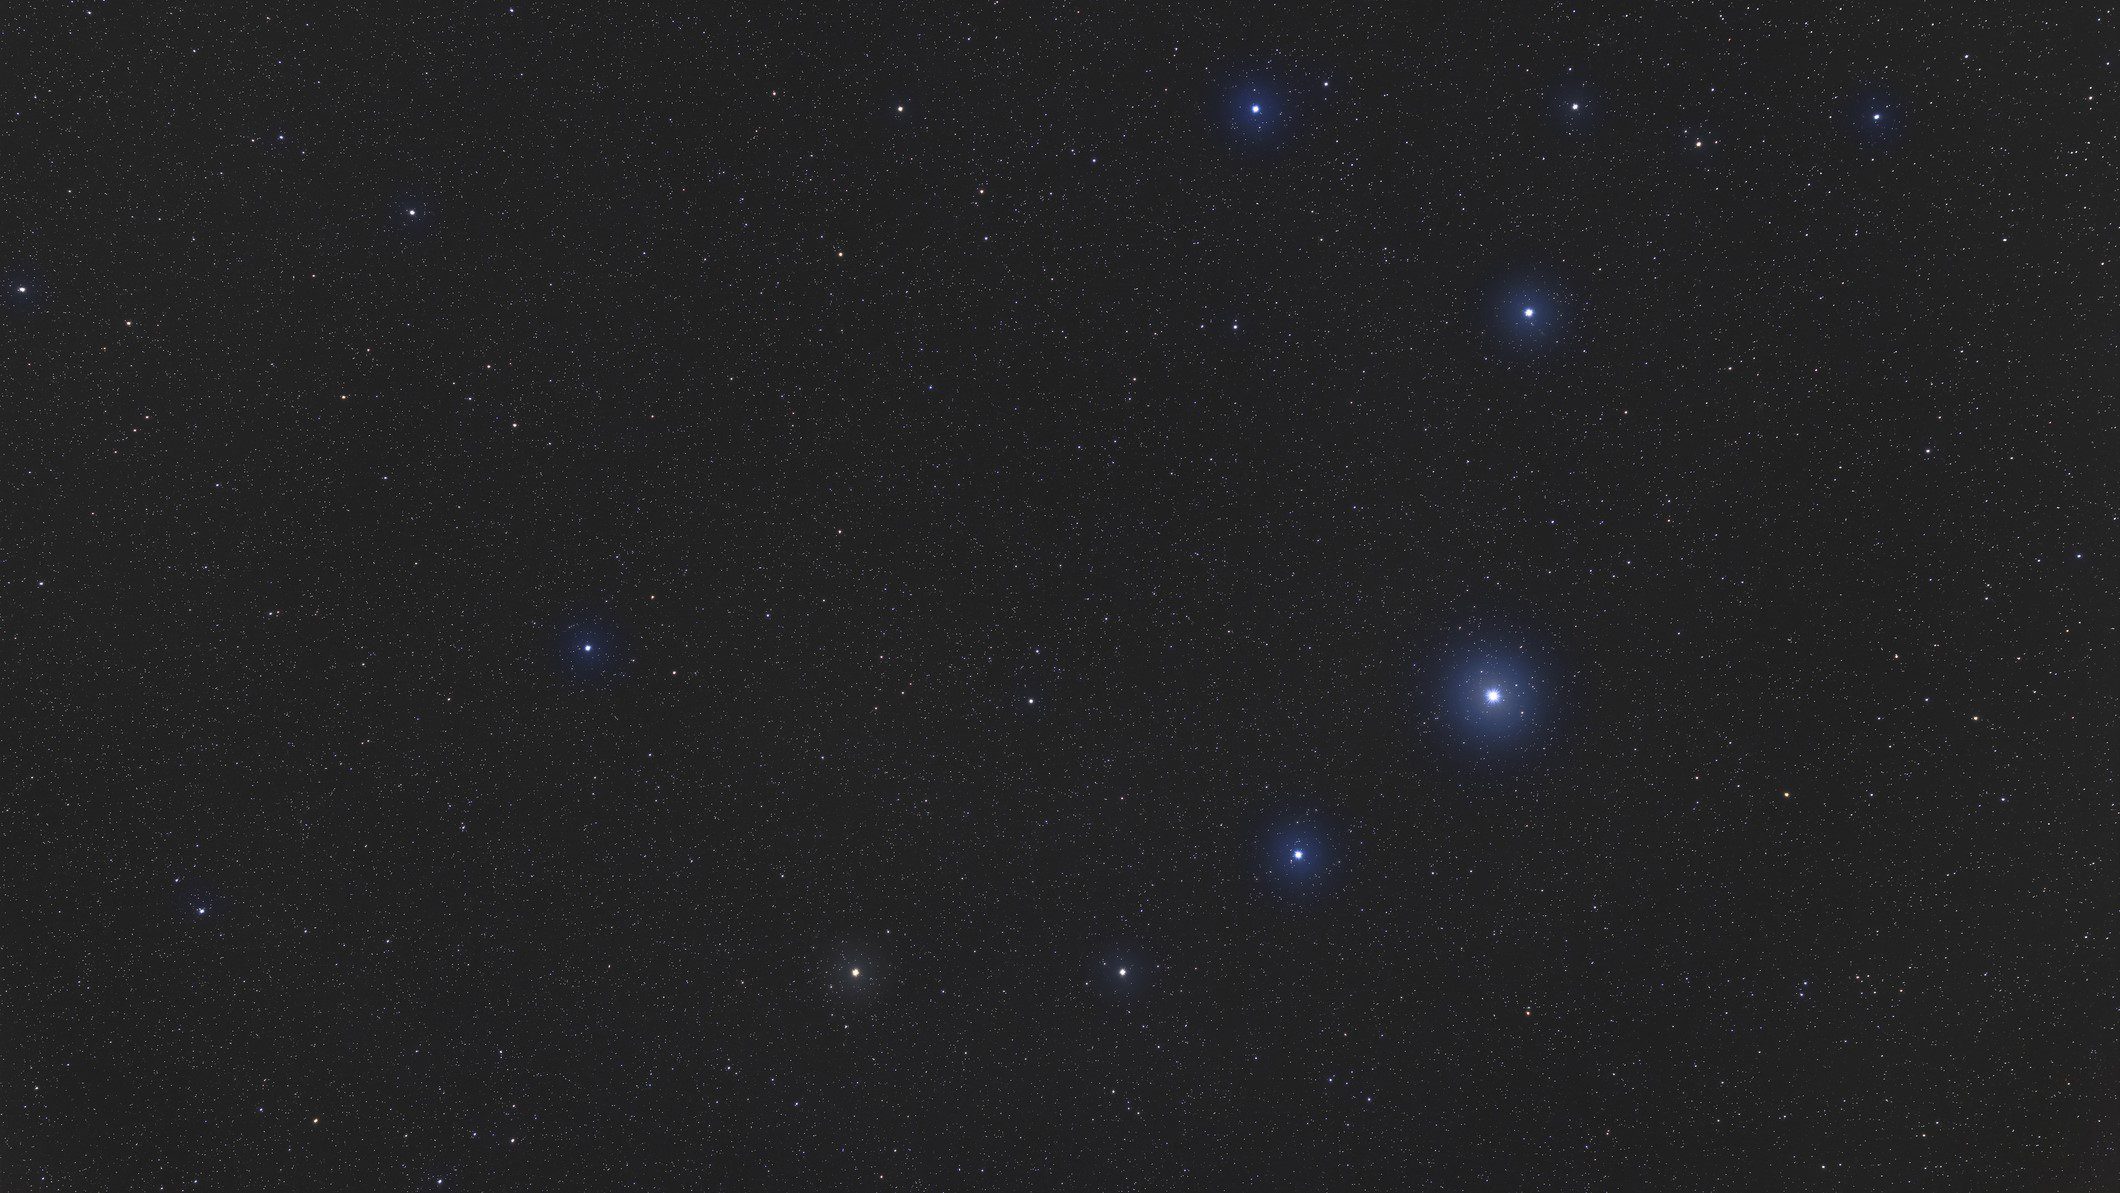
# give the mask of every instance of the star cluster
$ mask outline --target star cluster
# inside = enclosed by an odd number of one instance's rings
[[[2112,246],[2106,17],[1853,8],[1380,7],[1363,14],[1151,3],[1095,7],[450,4],[417,14],[33,4],[0,17],[8,57],[0,296],[10,429],[0,621],[9,673],[10,1092],[0,1188],[2075,1189],[2110,1179],[2115,1113],[2111,827]]]

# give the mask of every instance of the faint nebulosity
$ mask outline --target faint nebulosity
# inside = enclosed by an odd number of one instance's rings
[[[28,1190],[788,1189],[2098,1190],[2116,1164],[2115,737],[2115,19],[2108,9],[1510,5],[572,5],[471,2],[404,8],[24,3],[0,16],[0,334],[11,479],[0,491],[0,632],[13,700],[1,870],[15,899],[1,1188]]]

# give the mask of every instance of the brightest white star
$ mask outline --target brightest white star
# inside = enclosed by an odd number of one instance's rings
[[[1256,103],[1251,105],[1250,110],[1252,114],[1259,114],[1261,110],[1261,106]]]
[[[854,978],[860,977],[862,971],[857,967],[850,969],[850,976]]]
[[[1118,971],[1119,976],[1123,977],[1127,975],[1128,971],[1125,967],[1121,967]]]
[[[1304,851],[1301,849],[1296,849],[1292,851],[1292,858],[1299,861],[1304,858]]]
[[[1531,307],[1524,307],[1522,313],[1524,318],[1532,318],[1535,314],[1535,309]]]
[[[1495,688],[1490,688],[1485,693],[1486,702],[1490,704],[1496,704],[1500,702],[1502,698],[1502,694],[1500,690]]]

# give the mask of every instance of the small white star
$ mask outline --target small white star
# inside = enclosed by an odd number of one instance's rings
[[[1118,971],[1119,976],[1123,977],[1127,976],[1128,971],[1125,967],[1121,967]]]
[[[581,649],[585,652],[589,652],[593,651],[593,645],[584,643]]]
[[[21,293],[26,293],[27,287],[25,286],[18,286],[17,289],[18,294]]]
[[[1872,118],[1873,122],[1881,121],[1881,113],[1873,113]]]
[[[417,210],[412,208],[408,208],[406,214],[409,216],[417,216]],[[440,1183],[438,1179],[437,1183]]]
[[[206,908],[202,907],[196,907],[195,910],[196,915],[202,916],[206,914]]]
[[[1534,317],[1535,313],[1535,309],[1531,307],[1524,307],[1522,313],[1524,318],[1528,319]]]
[[[1571,111],[1579,110],[1581,104],[1572,102],[1570,106]]]

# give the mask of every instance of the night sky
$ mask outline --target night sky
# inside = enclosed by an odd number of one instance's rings
[[[274,5],[22,4],[0,18],[1,654],[9,697],[0,868],[18,941],[1,954],[0,1189],[896,1189],[2095,1190],[2120,1164],[2113,577],[2120,184],[2112,113],[2120,16],[2090,4],[1961,20],[1904,6],[1093,5],[575,6],[477,1],[324,16]]]

